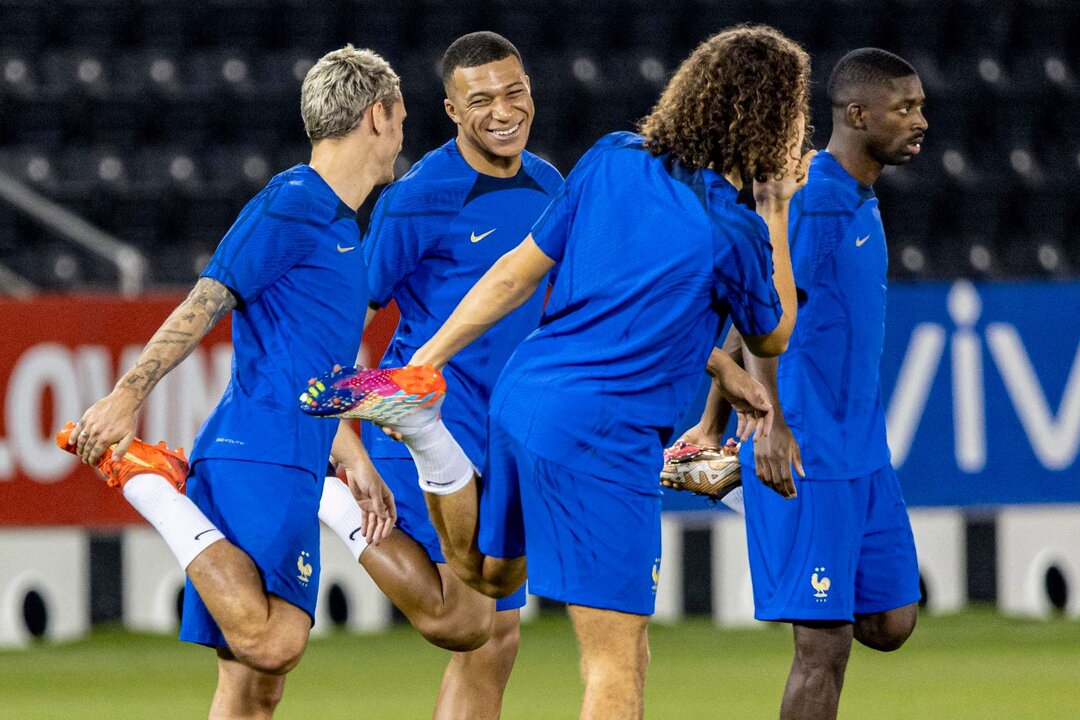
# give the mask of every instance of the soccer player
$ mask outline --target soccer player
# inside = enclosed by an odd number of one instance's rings
[[[648,651],[646,628],[654,606],[660,559],[659,475],[662,449],[692,394],[728,314],[753,351],[770,356],[783,351],[795,320],[795,293],[787,250],[788,204],[809,159],[800,157],[807,101],[808,57],[798,45],[767,26],[740,26],[710,37],[680,66],[639,133],[606,135],[582,158],[527,238],[495,263],[411,362],[439,367],[528,300],[555,267],[558,273],[541,324],[515,351],[493,391],[481,498],[520,509],[523,524],[476,530],[477,480],[470,460],[433,411],[394,425],[412,454],[451,568],[489,595],[505,594],[521,584],[527,554],[530,590],[567,603],[581,649],[585,689],[582,718],[641,718]],[[755,395],[755,384],[718,350],[711,367],[734,397]],[[757,214],[737,202],[738,189],[752,178]],[[504,497],[488,497],[492,487]]]
[[[492,32],[474,32],[456,39],[445,52],[442,63],[446,112],[457,126],[457,136],[430,153],[381,195],[362,245],[374,309],[396,300],[401,313],[398,328],[381,366],[400,367],[436,332],[466,293],[499,257],[521,242],[563,182],[558,170],[525,150],[534,113],[530,82],[517,49],[505,38]],[[435,711],[435,718],[497,718],[518,647],[520,608],[526,603],[524,586],[497,602],[466,585],[448,568],[417,480],[417,470],[405,447],[366,422],[362,434],[375,468],[395,494],[400,526],[381,545],[368,547],[358,560],[416,627],[435,644],[455,651],[445,672]],[[443,408],[448,427],[461,444],[472,466],[483,467],[486,449],[488,404],[496,379],[516,345],[538,326],[546,288],[538,286],[517,312],[444,367],[449,396]],[[355,500],[336,477],[327,477],[320,515],[349,544],[348,535],[357,525]],[[366,472],[364,455],[356,442],[347,467],[349,475]],[[481,528],[489,522],[482,511]]]
[[[81,459],[94,466],[113,443],[112,462],[102,461],[128,501],[160,532],[188,576],[180,638],[218,649],[218,683],[209,714],[213,717],[270,717],[283,692],[285,678],[304,652],[313,618],[319,579],[319,498],[337,424],[302,416],[296,409],[296,391],[314,372],[358,351],[362,329],[356,319],[369,300],[355,212],[374,186],[392,180],[393,163],[401,148],[404,111],[397,75],[379,55],[348,45],[321,58],[307,74],[301,90],[301,112],[312,147],[311,161],[278,174],[241,212],[186,300],[170,315],[111,393],[86,411],[69,437]],[[185,480],[176,463],[167,464],[156,449],[132,440],[138,410],[157,382],[191,352],[214,324],[232,310],[234,352],[232,378],[226,392],[196,438],[186,496],[177,492]],[[365,540],[377,541],[389,533],[394,520],[393,499],[377,475],[359,477],[357,491],[365,503]]]
[[[833,69],[828,86],[834,124],[827,150],[813,158],[808,183],[791,202],[790,250],[796,285],[807,294],[787,352],[777,360],[743,355],[751,374],[769,388],[777,412],[771,436],[744,444],[741,454],[747,530],[757,619],[790,622],[794,628],[795,654],[780,710],[784,720],[835,719],[852,638],[871,648],[887,652],[899,648],[915,629],[920,588],[914,541],[897,477],[891,466],[880,390],[879,369],[884,332],[887,256],[884,232],[872,186],[886,165],[903,165],[919,153],[927,125],[923,112],[924,95],[917,72],[906,61],[881,49],[865,48],[848,53]],[[795,497],[791,465],[806,472]]]

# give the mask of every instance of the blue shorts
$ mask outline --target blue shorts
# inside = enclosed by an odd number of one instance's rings
[[[743,465],[743,482],[750,567],[752,576],[756,619],[774,621],[854,621],[856,615],[877,613],[905,606],[920,600],[919,572],[913,536],[898,479],[892,467],[887,465],[866,477],[849,480],[796,480],[798,497],[787,501],[757,480],[752,466]]]
[[[187,495],[231,542],[251,557],[262,577],[265,590],[300,608],[314,618],[320,575],[320,529],[318,515],[323,479],[298,468],[266,463],[221,459],[207,459],[196,461],[187,480]],[[181,640],[216,647],[227,646],[225,638],[189,579],[185,587],[180,636]]]
[[[510,521],[481,535],[481,549],[519,554],[523,546],[527,557],[529,590],[535,594],[576,605],[643,615],[653,614],[660,568],[660,496],[658,480],[641,487],[567,468],[536,455],[504,432],[491,421],[485,477],[491,480],[482,489],[489,504],[519,502],[523,526]],[[514,507],[507,507],[500,517],[514,519]]]
[[[372,462],[394,495],[398,516],[398,528],[423,547],[432,561],[438,563],[446,563],[437,533],[431,522],[423,492],[419,487],[416,466],[411,458],[372,458]],[[526,586],[524,585],[511,595],[496,601],[496,611],[519,609],[526,604]],[[482,504],[479,524],[482,532],[490,517]],[[482,544],[480,549],[486,552]]]

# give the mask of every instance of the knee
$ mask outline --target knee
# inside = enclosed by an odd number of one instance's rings
[[[428,642],[438,647],[455,652],[468,652],[484,646],[492,636],[492,625],[490,617],[486,622],[479,622],[474,618],[467,619],[448,616],[420,619],[413,624]]]
[[[520,644],[520,625],[516,622],[512,624],[507,623],[494,631],[489,642],[493,654],[499,663],[509,672],[515,663]]]
[[[296,667],[304,653],[307,641],[307,633],[284,633],[276,634],[263,633],[258,636],[240,638],[230,642],[230,649],[238,660],[254,670],[271,675],[284,675]]]
[[[793,667],[801,674],[805,676],[819,674],[825,677],[831,676],[839,678],[844,676],[850,652],[850,646],[845,647],[838,644],[817,644],[809,643],[796,643]]]
[[[843,673],[850,653],[835,650],[827,650],[819,648],[796,648],[794,663],[804,668],[813,668]]]
[[[522,582],[515,577],[493,576],[485,575],[483,571],[468,567],[451,565],[455,573],[467,586],[488,597],[496,599],[503,599],[515,593],[521,586]]]
[[[272,717],[283,696],[284,688],[284,682],[265,682],[260,684],[256,687],[251,699],[257,710],[260,714],[266,717]]]
[[[909,637],[913,634],[917,621],[917,605],[888,613],[857,619],[854,630],[854,636],[862,645],[881,652],[892,652],[903,646]]]

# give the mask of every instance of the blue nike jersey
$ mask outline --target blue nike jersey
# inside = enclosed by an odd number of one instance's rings
[[[351,363],[356,357],[362,333],[361,320],[369,299],[356,215],[309,165],[299,165],[274,177],[245,207],[222,240],[202,275],[224,284],[237,296],[238,304],[232,315],[233,357],[231,379],[220,402],[199,431],[192,453],[192,462],[206,458],[238,459],[294,466],[322,477],[338,422],[306,416],[298,410],[298,397],[309,379],[337,364]]]
[[[887,248],[877,200],[871,188],[857,182],[829,152],[821,152],[813,159],[807,184],[793,199],[790,214],[790,248],[796,285],[806,293],[787,352],[779,358],[778,391],[785,418],[798,439],[807,478],[848,479],[869,475],[890,462],[879,374],[885,327]]]
[[[520,345],[503,372],[492,400],[492,418],[533,453],[567,467],[626,483],[628,465],[646,470],[632,474],[655,492],[663,448],[695,393],[710,352],[728,315],[742,332],[757,336],[774,330],[783,312],[772,281],[771,247],[766,224],[757,214],[736,202],[737,190],[712,169],[688,170],[670,155],[654,156],[645,149],[641,135],[623,132],[605,136],[582,158],[531,233],[539,248],[557,263],[557,276],[539,328]]]
[[[401,313],[398,327],[381,364],[384,368],[405,365],[419,347],[434,335],[465,295],[498,258],[521,243],[563,182],[560,173],[547,162],[525,151],[519,173],[507,179],[478,173],[462,157],[453,139],[418,161],[405,176],[385,189],[376,206],[362,244],[373,302],[382,306],[395,299]],[[488,410],[491,392],[500,372],[518,343],[538,325],[547,288],[542,287],[518,309],[451,360],[444,370],[448,390],[442,413],[448,427],[475,466],[482,467],[486,446]],[[372,457],[410,457],[404,446],[365,424],[363,435]]]

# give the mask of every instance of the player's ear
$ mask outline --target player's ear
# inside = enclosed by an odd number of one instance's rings
[[[860,103],[848,103],[845,114],[848,122],[853,128],[861,130],[866,128],[866,110]]]
[[[444,110],[449,117],[454,123],[459,125],[461,124],[458,115],[456,107],[451,99],[447,97],[448,98],[444,98]]]
[[[524,73],[523,77],[524,83],[529,94],[531,95],[531,81],[528,75]]]
[[[371,123],[371,127],[374,135],[381,135],[388,132],[393,108],[391,104],[380,101],[371,105],[366,112],[371,114],[364,120]]]

